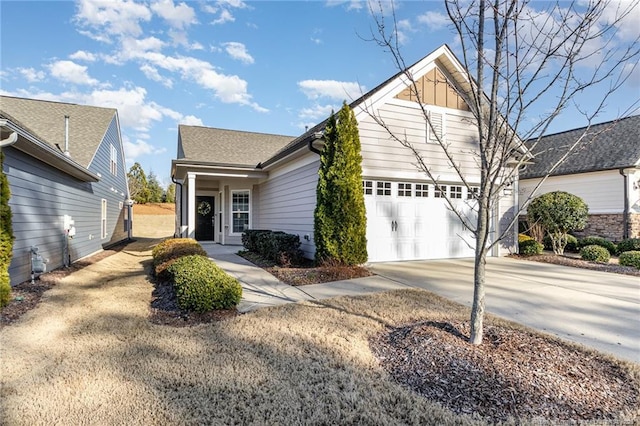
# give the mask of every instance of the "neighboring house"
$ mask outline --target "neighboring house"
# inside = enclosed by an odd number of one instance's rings
[[[31,275],[31,247],[38,247],[40,255],[49,259],[48,271],[95,253],[111,245],[130,238],[131,214],[123,148],[117,111],[112,109],[55,102],[0,96],[0,119],[1,139],[16,142],[2,148],[5,157],[3,169],[8,178],[11,195],[9,203],[12,211],[14,236],[13,257],[9,272],[12,285],[28,280]],[[76,234],[71,238],[67,237],[68,230]]]
[[[600,236],[616,241],[631,237],[640,237],[640,115],[595,125],[588,129],[584,138],[568,157],[539,188],[535,196],[554,191],[564,191],[581,197],[589,206],[589,215],[587,227],[578,236]],[[586,127],[544,136],[533,150],[533,164],[528,165],[520,174],[520,200],[524,202],[549,169],[585,132]]]
[[[227,244],[240,244],[244,229],[272,229],[300,235],[305,256],[314,258],[314,215],[324,121],[297,138],[183,125],[179,127],[177,159],[172,161],[172,177],[178,183],[176,201],[176,235]],[[416,100],[410,95],[404,74],[399,73],[351,104],[358,121],[361,144],[363,185],[367,215],[367,234],[369,261],[381,261],[467,257],[473,256],[475,241],[443,199],[441,193],[446,192],[462,210],[470,211],[473,201],[465,186],[449,166],[441,148],[427,129],[427,124]],[[477,134],[461,88],[469,86],[462,67],[446,45],[411,66],[412,74],[422,89],[422,95],[433,121],[440,123],[438,130],[455,153],[470,182],[479,184],[479,173],[471,151],[477,149]],[[370,111],[382,117],[391,128],[407,136],[423,154],[439,178],[440,189],[415,167],[416,160],[411,152],[392,139],[387,132],[372,119]],[[505,196],[494,216],[493,230],[513,219],[516,193]],[[514,249],[515,229],[491,254],[499,255]]]

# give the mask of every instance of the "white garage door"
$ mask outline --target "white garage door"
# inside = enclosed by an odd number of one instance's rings
[[[454,200],[457,210],[472,216],[471,200],[467,199],[466,187],[459,185],[443,185],[438,192],[432,183],[400,182],[365,180],[363,185],[367,215],[367,233],[369,261],[386,261],[470,257],[474,255],[475,240],[470,232],[465,229],[457,215],[451,211],[441,193],[445,191]]]

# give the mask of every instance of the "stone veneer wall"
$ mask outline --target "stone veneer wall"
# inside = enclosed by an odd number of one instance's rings
[[[577,237],[598,236],[617,242],[623,239],[624,235],[624,227],[623,214],[594,214],[589,216],[586,228],[582,231],[576,231],[575,234]],[[630,213],[628,221],[629,237],[634,238],[640,237],[640,214]]]
[[[629,221],[629,237],[632,238],[640,238],[640,213],[630,213],[628,223]]]

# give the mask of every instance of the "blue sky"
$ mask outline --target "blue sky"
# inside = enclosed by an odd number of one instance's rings
[[[1,35],[0,92],[9,95],[118,108],[128,168],[137,160],[147,173],[153,171],[164,185],[169,183],[170,161],[175,158],[178,123],[297,136],[310,126],[322,120],[344,100],[348,101],[373,88],[397,72],[388,53],[368,39],[374,24],[366,2],[357,1],[262,1],[244,2],[240,0],[179,2],[175,0],[136,2],[120,0],[61,2],[5,1],[0,2]],[[458,44],[444,17],[443,2],[437,1],[395,3],[401,33],[402,49],[407,63],[413,63],[446,42],[456,51]],[[613,119],[624,110],[630,99],[640,99],[640,78],[631,79],[598,118],[602,121]],[[559,131],[581,124],[571,120],[561,120],[553,130]],[[638,32],[637,24],[620,29]]]

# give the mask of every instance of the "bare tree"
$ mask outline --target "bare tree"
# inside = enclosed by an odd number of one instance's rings
[[[477,136],[477,145],[473,152],[479,171],[479,191],[475,193],[474,214],[470,215],[461,210],[447,197],[449,207],[475,236],[474,292],[471,316],[471,344],[482,343],[485,306],[485,268],[487,255],[511,230],[530,200],[526,200],[505,226],[492,232],[491,220],[505,189],[517,178],[518,170],[537,155],[537,144],[560,114],[570,106],[584,116],[585,131],[572,145],[568,146],[536,187],[530,198],[550,174],[580,145],[593,136],[591,126],[613,93],[619,90],[638,65],[639,47],[637,34],[621,43],[617,31],[619,24],[639,11],[638,2],[588,1],[558,2],[551,4],[517,0],[445,0],[446,11],[459,43],[464,87],[457,86],[473,117],[471,124]],[[395,9],[379,3],[379,10],[371,10],[376,25],[372,39],[389,52],[408,84],[412,97],[419,105],[430,132],[434,135],[451,168],[471,192],[469,172],[461,166],[461,158],[470,154],[454,149],[437,131],[410,67],[405,62],[400,49]],[[388,132],[389,137],[413,152],[417,167],[437,186],[439,177],[430,167],[418,146],[386,123],[383,117],[371,108],[367,108],[368,115]],[[621,116],[638,107],[637,95]],[[589,97],[591,108],[582,107],[580,103],[586,93]]]

